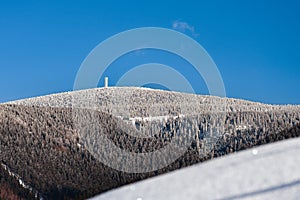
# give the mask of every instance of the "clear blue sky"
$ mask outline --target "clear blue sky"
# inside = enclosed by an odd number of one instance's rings
[[[299,82],[300,68],[300,5],[299,1],[264,1],[258,0],[240,1],[198,1],[101,1],[12,1],[0,1],[0,102],[72,90],[75,77],[78,69],[84,59],[95,46],[107,38],[122,31],[134,28],[152,26],[173,28],[174,23],[178,23],[186,34],[198,41],[209,53],[217,65],[223,77],[228,97],[232,97],[277,104],[300,104],[300,86]],[[149,51],[139,56],[129,55],[116,61],[121,65],[134,66],[136,61],[168,63],[173,57],[162,52],[153,52]],[[200,85],[196,93],[207,93],[205,86]],[[112,78],[112,83],[120,72],[110,68],[111,73],[117,76]],[[180,61],[170,63],[176,65]]]

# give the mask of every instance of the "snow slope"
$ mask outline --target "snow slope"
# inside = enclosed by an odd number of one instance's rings
[[[267,145],[233,154],[204,163],[196,165],[163,175],[119,188],[108,192],[93,198],[95,200],[115,200],[119,199],[128,200],[162,200],[169,199],[176,200],[187,199],[191,200],[208,199],[300,199],[300,139],[298,138]]]

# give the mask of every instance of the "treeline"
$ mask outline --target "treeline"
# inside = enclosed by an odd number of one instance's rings
[[[299,112],[291,110],[266,112],[234,112],[209,114],[187,115],[183,117],[171,118],[164,121],[136,121],[136,127],[120,119],[110,113],[101,112],[87,109],[72,110],[71,108],[56,108],[32,106],[2,105],[0,109],[0,142],[1,162],[5,163],[15,173],[21,176],[23,181],[39,192],[46,199],[84,199],[116,187],[170,171],[196,163],[255,146],[294,137],[298,137],[300,133]],[[104,136],[121,149],[135,153],[142,153],[153,152],[169,145],[172,141],[176,141],[178,145],[188,145],[186,152],[173,163],[162,169],[146,173],[127,173],[110,168],[99,161],[97,156],[101,155],[103,148],[113,157],[118,158],[122,157],[109,146],[99,146],[99,139]],[[19,194],[20,185],[14,178],[10,181],[5,179],[4,183],[7,183],[15,194]],[[145,128],[144,134],[152,137],[149,138],[136,138],[131,134],[141,134],[135,127]],[[163,157],[157,157],[159,162],[166,162]],[[141,163],[146,168],[154,163]],[[171,107],[167,112],[173,112],[173,116],[177,114]],[[6,172],[2,170],[0,175],[4,177]],[[102,136],[96,133],[102,132]]]
[[[19,181],[14,178],[10,176],[8,172],[1,167],[0,168],[0,199],[3,200],[20,200],[31,199],[35,199],[35,196],[27,190],[20,186]]]

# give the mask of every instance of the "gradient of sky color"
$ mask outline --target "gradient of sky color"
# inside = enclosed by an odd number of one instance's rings
[[[280,104],[300,104],[300,86],[299,82],[300,68],[300,22],[300,1],[261,1],[257,0],[245,1],[163,1],[97,1],[93,0],[85,1],[0,1],[0,102],[72,90],[76,74],[83,60],[94,47],[102,41],[115,34],[129,29],[148,26],[170,28],[183,32],[197,41],[204,47],[216,63],[223,78],[228,97],[240,98],[267,103]],[[179,68],[185,64],[174,56],[158,51],[146,51],[129,54],[119,59],[108,69],[112,85],[121,74],[137,64],[152,62],[158,62]],[[183,67],[183,71],[191,81],[199,81],[198,94],[207,94],[207,89],[199,77],[194,77],[192,72]]]

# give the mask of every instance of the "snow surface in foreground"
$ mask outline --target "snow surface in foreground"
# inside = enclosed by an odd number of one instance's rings
[[[131,200],[160,200],[171,199],[175,200],[188,199],[247,199],[300,199],[300,138],[296,138],[251,149],[203,163],[179,170],[163,175],[122,187],[108,192],[93,198],[95,200],[109,199],[112,200],[116,199]]]

